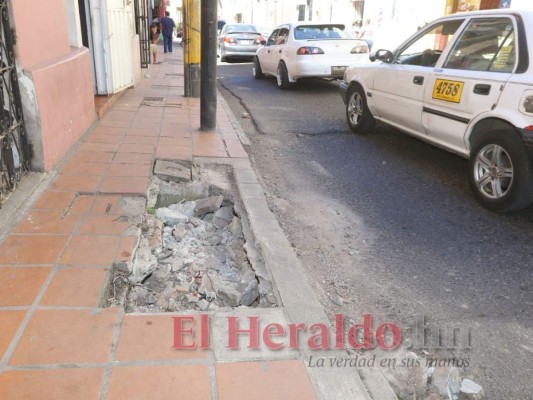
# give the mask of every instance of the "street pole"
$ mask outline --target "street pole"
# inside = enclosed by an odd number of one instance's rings
[[[184,91],[185,97],[200,97],[200,45],[201,41],[200,34],[200,0],[183,0],[184,38]]]
[[[202,34],[201,57],[201,93],[200,108],[201,130],[212,130],[216,128],[216,111],[217,105],[216,82],[217,54],[217,0],[201,0],[201,30]]]

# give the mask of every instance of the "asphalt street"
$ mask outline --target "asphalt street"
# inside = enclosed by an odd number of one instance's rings
[[[466,160],[379,124],[373,132],[364,136],[352,134],[347,126],[343,105],[336,83],[317,80],[302,81],[290,92],[278,89],[274,78],[253,80],[250,63],[223,63],[218,66],[219,87],[238,118],[245,112],[250,114],[252,124],[243,123],[247,135],[269,136],[276,139],[276,148],[287,185],[277,189],[287,195],[303,191],[315,193],[317,198],[330,200],[332,204],[342,204],[360,221],[350,243],[354,250],[354,267],[339,268],[347,282],[357,282],[357,297],[374,312],[403,322],[423,315],[436,324],[469,326],[472,335],[470,372],[486,390],[488,398],[503,399],[533,398],[533,385],[530,379],[533,350],[533,207],[512,215],[496,215],[479,206],[468,186]],[[263,170],[259,174],[267,177],[273,171]],[[339,238],[346,234],[339,230]]]

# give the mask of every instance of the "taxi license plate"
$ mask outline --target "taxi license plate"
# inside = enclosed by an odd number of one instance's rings
[[[465,82],[440,79],[436,79],[433,91],[432,98],[455,103],[460,103],[462,93]]]
[[[331,75],[336,76],[343,76],[345,71],[347,67],[345,66],[332,66],[331,69]]]

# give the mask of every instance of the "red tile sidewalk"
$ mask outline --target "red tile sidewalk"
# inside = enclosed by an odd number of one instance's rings
[[[64,162],[55,179],[0,245],[0,399],[165,399],[309,399],[316,398],[302,360],[286,360],[217,362],[212,351],[173,351],[173,319],[166,315],[127,315],[118,307],[102,308],[102,298],[112,262],[129,259],[137,242],[137,236],[117,216],[121,214],[120,199],[124,196],[145,196],[151,164],[155,158],[192,160],[196,157],[248,157],[223,107],[218,107],[216,132],[199,132],[199,99],[183,98],[183,69],[181,48],[170,57],[165,57],[162,64],[151,66],[146,77],[139,86],[126,92]]]

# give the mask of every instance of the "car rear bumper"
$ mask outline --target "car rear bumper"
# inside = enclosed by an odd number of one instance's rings
[[[293,69],[288,71],[292,79],[296,79],[308,77],[333,78],[342,78],[342,74],[334,75],[332,73],[332,64],[326,64],[301,62],[293,65]],[[345,66],[344,64],[340,64],[337,66]]]
[[[289,60],[289,74],[291,78],[296,79],[307,77],[334,78],[341,79],[343,78],[345,70],[367,59],[367,55],[361,56],[359,61],[355,56],[349,60],[344,59],[321,61],[320,57],[312,56],[308,56],[297,56],[298,58],[292,64]],[[336,74],[332,74],[332,67],[346,67]]]
[[[225,57],[246,57],[253,58],[255,55],[258,48],[259,47],[241,46],[225,46],[220,50],[222,50]]]

